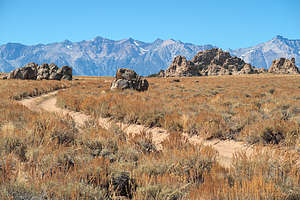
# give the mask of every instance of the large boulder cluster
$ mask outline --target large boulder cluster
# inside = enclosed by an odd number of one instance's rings
[[[139,91],[144,91],[148,89],[149,85],[148,81],[140,76],[134,71],[126,68],[121,68],[117,70],[115,78],[111,84],[111,90],[120,89],[120,90],[129,89],[133,89]]]
[[[58,68],[58,66],[52,63],[50,64],[45,63],[41,65],[36,65],[38,64],[31,62],[33,63],[28,63],[28,64],[21,68],[19,68],[10,72],[7,78],[10,79],[34,80],[44,80],[42,79],[49,80],[72,80],[72,68],[71,68],[67,66],[63,66],[62,68]]]
[[[268,72],[272,73],[283,74],[299,74],[299,70],[297,66],[295,64],[295,58],[292,58],[291,60],[284,58],[279,58],[281,59],[273,60],[272,64],[269,69]]]
[[[166,71],[160,72],[160,76],[168,77],[187,76],[203,76],[224,75],[252,74],[264,73],[266,71],[263,69],[259,69],[252,66],[246,63],[240,58],[231,56],[229,52],[221,51],[223,50],[216,48],[212,49],[198,52],[196,56],[192,60],[188,61],[184,56],[176,56],[171,64]]]

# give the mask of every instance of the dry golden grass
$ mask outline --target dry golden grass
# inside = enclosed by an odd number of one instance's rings
[[[105,78],[93,80],[84,80],[78,81],[76,86],[66,91],[60,92],[58,96],[58,102],[60,106],[76,111],[80,111],[95,116],[110,117],[128,123],[142,124],[151,127],[155,126],[162,127],[170,131],[186,132],[192,135],[196,134],[208,138],[232,139],[245,141],[251,144],[257,143],[272,144],[281,144],[299,149],[300,141],[300,76],[264,75],[242,76],[203,77],[179,78],[180,82],[174,82],[174,78],[167,79],[149,78],[150,86],[149,90],[145,92],[137,92],[130,90],[113,92],[109,90],[110,81]]]
[[[32,198],[65,199],[120,199],[120,195],[127,199],[154,199],[300,199],[300,172],[299,153],[295,147],[299,140],[297,115],[295,108],[299,105],[297,95],[300,96],[297,76],[259,77],[250,77],[237,77],[191,78],[183,79],[179,82],[173,82],[169,79],[149,79],[150,85],[149,91],[141,93],[131,91],[109,92],[110,78],[81,79],[73,82],[43,81],[0,81],[0,90],[4,95],[0,99],[0,199]],[[70,109],[87,113],[93,116],[107,116],[131,123],[140,123],[149,126],[161,126],[173,132],[164,142],[162,150],[158,151],[149,136],[145,134],[129,136],[117,128],[105,130],[98,126],[96,118],[90,121],[80,130],[76,129],[74,122],[70,117],[44,112],[34,112],[19,104],[14,100],[27,96],[38,95],[62,87],[72,87],[58,93],[59,104]],[[237,153],[230,169],[223,168],[217,161],[217,152],[210,147],[190,145],[182,135],[181,131],[202,135],[206,137],[234,138],[252,142],[265,142],[264,131],[275,135],[280,132],[284,137],[279,144],[290,146],[293,151],[284,151],[270,144],[268,148],[258,147],[251,156],[243,152]],[[288,115],[279,112],[288,111]]]

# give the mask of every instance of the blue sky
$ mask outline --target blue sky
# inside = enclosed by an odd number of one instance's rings
[[[186,0],[182,1],[176,0],[0,0],[0,44],[15,42],[26,44],[32,44],[58,42],[68,39],[72,41],[90,40],[97,36],[105,37],[110,39],[117,40],[131,37],[142,41],[151,42],[158,38],[165,39],[174,39],[197,44],[212,44],[225,49],[232,48],[248,47],[269,40],[278,34],[291,39],[300,39],[300,0]]]

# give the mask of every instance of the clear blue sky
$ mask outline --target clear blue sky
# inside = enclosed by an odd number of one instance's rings
[[[178,40],[198,44],[213,44],[225,49],[231,48],[248,47],[269,40],[275,36],[280,35],[292,39],[300,39],[300,0],[185,0],[181,1],[177,0],[0,0],[0,44],[11,42],[17,42],[25,44],[32,44],[58,42],[68,39],[72,41],[90,40],[97,36],[105,37],[110,39],[117,40],[131,37],[135,39],[150,42],[157,38],[166,39],[172,38]]]

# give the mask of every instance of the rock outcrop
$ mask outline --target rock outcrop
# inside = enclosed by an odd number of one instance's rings
[[[125,68],[121,68],[116,72],[116,76],[115,79],[111,84],[111,90],[120,89],[122,90],[127,89],[133,89],[139,91],[144,91],[148,89],[149,85],[148,81],[140,76],[135,72],[132,70]]]
[[[72,80],[72,68],[71,68],[68,66],[63,66],[63,67],[57,70],[56,76],[61,77],[60,79],[63,80]]]
[[[176,56],[173,61],[172,63],[165,72],[164,75],[167,76],[192,76],[198,73],[195,70],[194,63],[190,62],[192,61],[187,61],[187,59],[183,56]]]
[[[161,69],[158,73],[156,73],[148,75],[148,77],[165,77],[165,71]]]
[[[204,76],[223,75],[227,75],[250,74],[256,74],[265,72],[265,69],[258,69],[246,63],[241,59],[237,57],[232,57],[229,52],[225,52],[220,49],[214,48],[212,49],[198,52],[198,53],[193,59],[189,61],[183,56],[178,56],[174,58],[173,62],[164,73],[165,77],[190,76]]]
[[[283,74],[299,74],[299,70],[295,63],[295,58],[292,58],[291,60],[284,58],[279,58],[281,59],[273,60],[272,64],[269,69],[268,72],[272,73]]]
[[[49,80],[72,80],[72,68],[71,68],[67,66],[63,66],[62,68],[58,68],[57,65],[53,64],[54,63],[49,64],[45,63],[39,66],[35,63],[28,63],[28,64],[21,68],[19,68],[10,72],[8,76],[8,79],[12,79],[33,80],[44,80],[42,79]]]
[[[8,79],[14,79],[31,80],[35,80],[37,76],[37,69],[38,65],[35,63],[28,63],[28,64],[21,68],[19,68],[10,72],[8,76]]]

